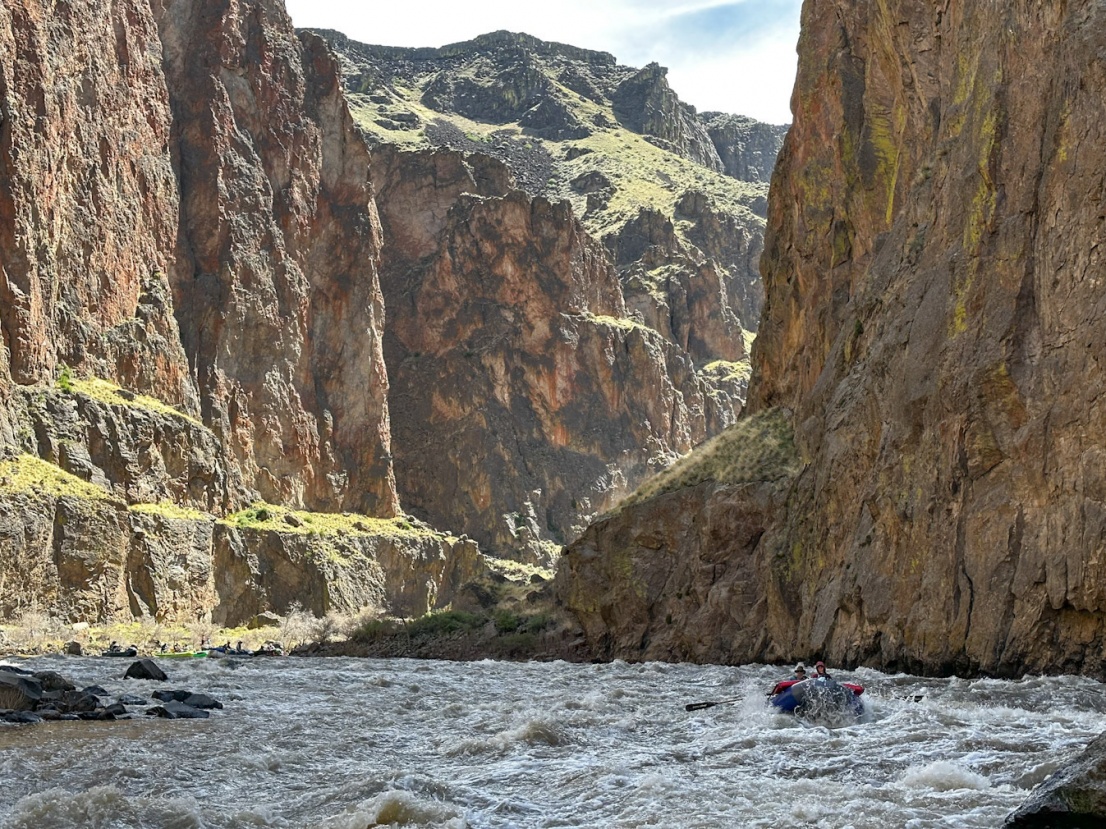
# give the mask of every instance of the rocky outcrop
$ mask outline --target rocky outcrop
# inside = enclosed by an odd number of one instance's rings
[[[805,5],[794,116],[773,181],[763,268],[768,298],[752,360],[751,409],[790,408],[803,469],[786,495],[786,508],[756,542],[755,592],[766,599],[765,645],[736,648],[731,660],[822,656],[840,663],[939,673],[1102,672],[1106,622],[1100,555],[1104,511],[1099,458],[1103,457],[1098,297],[1094,284],[1100,228],[1096,165],[1106,154],[1098,128],[1097,95],[1106,85],[1097,55],[1103,46],[1102,12],[1094,2],[1013,8],[953,2],[940,6],[838,1]],[[673,624],[724,632],[740,604],[696,599],[693,607],[673,614]],[[668,657],[711,658],[720,650],[704,643]],[[696,543],[689,538],[654,554],[675,557]],[[688,520],[703,521],[710,501],[706,499]],[[618,556],[617,543],[599,555]]]
[[[715,172],[723,172],[723,164],[711,139],[697,117],[694,108],[681,102],[667,82],[667,69],[655,63],[651,63],[619,84],[611,93],[614,113],[619,122],[633,131],[651,137],[662,147],[668,148]]]
[[[352,614],[365,607],[397,616],[416,616],[450,604],[465,585],[486,576],[484,559],[475,543],[412,525],[401,519],[386,521],[363,516],[297,513],[278,507],[259,507],[224,518],[168,503],[128,505],[110,493],[30,454],[0,459],[0,608],[0,618],[15,618],[32,609],[67,621],[103,622],[146,617],[168,624],[210,619],[228,627],[240,626],[264,611],[286,614],[297,608],[322,616],[330,612]]]
[[[778,411],[745,418],[657,477],[613,511],[593,524],[564,551],[555,582],[556,597],[579,621],[594,657],[605,659],[653,659],[728,663],[779,658],[766,623],[778,611],[778,599],[765,591],[764,568],[776,566],[775,552],[762,542],[763,535],[784,518],[787,493],[800,466],[792,441],[788,412]]]
[[[716,112],[704,112],[699,117],[715,147],[726,175],[745,181],[769,181],[788,127],[766,124],[745,116]]]
[[[1007,829],[1050,829],[1062,827],[1087,827],[1099,825],[1106,820],[1106,735],[1102,735],[1090,743],[1082,753],[1053,773],[1034,790],[1024,804],[1007,818],[1003,826]]]
[[[648,328],[628,321],[617,275],[601,247],[585,233],[568,208],[509,189],[507,170],[489,158],[445,152],[404,153],[382,147],[373,154],[386,241],[381,278],[389,311],[385,342],[395,422],[395,464],[405,507],[431,524],[456,528],[496,551],[540,561],[629,488],[732,420],[736,400],[711,395],[686,354]]]
[[[262,611],[271,610],[283,616],[298,608],[320,617],[332,612],[351,614],[365,608],[397,617],[418,617],[449,605],[457,597],[462,586],[486,575],[483,557],[474,541],[453,539],[435,533],[411,531],[389,534],[355,531],[323,536],[264,528],[241,528],[221,524],[217,530],[213,551],[218,601],[212,616],[213,623],[226,627],[241,627]]]
[[[383,312],[376,271],[380,239],[371,199],[367,150],[357,138],[343,100],[334,62],[318,37],[296,38],[282,5],[272,0],[234,2],[215,8],[174,0],[157,0],[154,5],[176,131],[181,194],[180,245],[171,270],[184,343],[200,386],[204,419],[264,500],[312,508],[394,515],[398,507],[390,468],[386,378],[380,342]]]
[[[603,239],[619,269],[627,305],[645,324],[682,348],[701,366],[715,360],[736,361],[748,359],[742,325],[731,304],[723,269],[712,259],[704,258],[698,249],[683,243],[676,233],[672,221],[656,210],[643,209],[618,232]]]

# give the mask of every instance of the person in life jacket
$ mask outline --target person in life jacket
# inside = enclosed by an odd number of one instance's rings
[[[827,673],[825,663],[821,661],[817,661],[815,667],[816,671],[815,678],[833,679],[831,675]]]
[[[807,678],[806,671],[804,663],[800,662],[795,666],[794,672],[790,678],[792,680],[803,680]]]

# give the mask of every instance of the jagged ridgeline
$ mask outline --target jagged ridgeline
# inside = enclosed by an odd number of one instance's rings
[[[743,332],[755,333],[764,297],[757,264],[762,247],[768,183],[786,128],[724,113],[697,113],[668,86],[665,69],[653,63],[641,70],[619,65],[612,55],[503,31],[439,48],[412,49],[364,45],[334,31],[320,31],[339,57],[352,114],[370,142],[413,148],[433,146],[487,154],[507,163],[520,188],[533,196],[570,201],[587,230],[605,244],[618,265],[628,307],[648,325],[688,347],[697,361],[748,359]],[[718,296],[709,312],[695,295],[709,291]]]

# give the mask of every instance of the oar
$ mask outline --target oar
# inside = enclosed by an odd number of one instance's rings
[[[685,711],[693,711],[705,709],[718,705],[739,701],[744,698],[742,697],[723,700],[692,703],[685,705]]]

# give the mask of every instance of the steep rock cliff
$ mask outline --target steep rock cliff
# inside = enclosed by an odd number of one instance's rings
[[[1102,671],[1106,666],[1106,573],[1102,573],[1104,423],[1097,390],[1104,384],[1101,299],[1097,285],[1103,145],[1097,101],[1106,81],[1101,59],[1106,21],[1098,3],[1005,5],[838,0],[804,4],[794,119],[773,182],[765,251],[766,307],[754,353],[750,406],[757,411],[783,405],[793,411],[796,447],[804,466],[787,495],[784,515],[767,524],[755,547],[726,558],[729,567],[752,567],[765,606],[760,643],[748,637],[727,655],[733,660],[821,655],[835,661],[930,672]],[[672,621],[731,630],[735,604],[710,591]],[[636,622],[615,618],[592,636],[630,642]],[[652,651],[655,656],[711,658],[721,647],[706,640],[686,650]],[[677,558],[695,544],[689,535],[665,554]],[[589,595],[602,594],[609,581],[589,586]],[[617,543],[600,554],[618,555]]]
[[[181,196],[181,247],[172,269],[183,339],[201,389],[204,417],[264,500],[324,510],[352,510],[393,516],[398,508],[388,457],[387,384],[380,343],[383,312],[376,271],[380,239],[371,199],[367,150],[354,132],[331,59],[322,41],[307,35],[301,44],[279,2],[237,2],[216,6],[169,0],[154,0],[176,128]]]
[[[689,355],[645,326],[628,321],[617,274],[602,246],[588,236],[566,203],[554,204],[513,189],[508,170],[494,159],[445,151],[404,152],[385,146],[374,151],[373,166],[386,242],[381,274],[388,312],[385,346],[392,391],[395,466],[405,508],[435,525],[456,528],[499,552],[540,561],[632,486],[732,421],[739,406],[737,384],[730,380],[728,395],[699,378]]]
[[[120,2],[8,0],[0,3],[0,447],[0,609],[6,616],[31,608],[89,621],[145,614],[165,620],[211,618],[239,621],[244,608],[288,610],[287,585],[309,584],[310,610],[354,609],[363,604],[414,614],[451,599],[450,579],[481,570],[474,545],[429,532],[409,533],[371,522],[399,511],[390,455],[378,265],[381,233],[372,200],[368,150],[351,121],[332,58],[320,39],[296,34],[277,0],[201,4],[172,0]],[[355,513],[330,533],[315,531],[293,543],[273,542],[321,515],[243,530],[236,511],[262,497],[289,508]],[[260,565],[237,590],[228,590],[242,558]],[[296,550],[276,567],[273,548]]]
[[[408,49],[360,44],[335,31],[322,32],[341,59],[346,89],[356,118],[371,143],[389,143],[414,149],[433,145],[492,155],[509,166],[520,188],[533,196],[569,200],[588,231],[598,238],[616,240],[625,235],[633,236],[642,211],[671,220],[679,249],[653,249],[648,260],[619,263],[624,284],[644,273],[651,288],[639,297],[662,317],[668,310],[693,318],[725,320],[743,354],[735,359],[715,352],[701,361],[745,359],[740,329],[756,330],[763,294],[756,263],[762,244],[767,177],[786,128],[713,114],[709,121],[682,102],[668,84],[666,68],[652,64],[640,70],[619,65],[612,55],[544,41],[521,33],[497,32],[437,49]],[[676,218],[677,204],[691,194],[736,225],[748,246],[733,256],[718,246],[707,248],[689,234],[687,222]],[[685,290],[688,280],[713,284],[709,290]]]
[[[139,387],[193,414],[198,412],[197,395],[180,342],[164,275],[175,254],[178,223],[178,188],[171,157],[172,123],[158,28],[143,0],[112,5],[89,0],[52,4],[29,1],[0,3],[0,319],[5,355],[0,365],[4,382],[28,384],[51,378],[60,362],[80,372]]]

